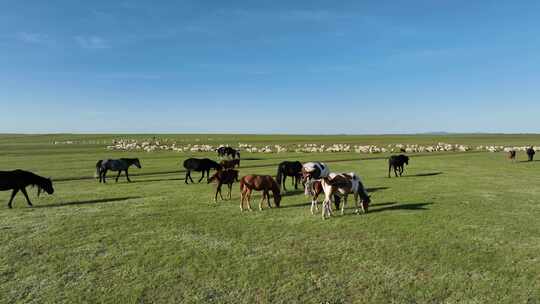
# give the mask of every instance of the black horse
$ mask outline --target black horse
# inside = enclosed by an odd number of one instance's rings
[[[534,155],[535,155],[535,151],[533,147],[531,147],[533,146],[529,147],[526,151],[528,157],[528,161],[533,161]]]
[[[192,183],[194,182],[191,176],[191,171],[202,172],[202,175],[198,182],[200,183],[204,177],[206,172],[207,180],[209,179],[209,173],[211,169],[222,170],[222,166],[216,162],[207,158],[201,159],[194,158],[190,158],[184,161],[183,165],[186,170],[185,183],[188,184],[188,178]]]
[[[298,183],[302,177],[302,168],[303,166],[301,162],[297,161],[282,161],[278,166],[276,180],[279,186],[283,186],[283,190],[286,191],[285,182],[288,175],[293,178],[292,182],[295,188],[298,189]]]
[[[122,159],[117,159],[99,160],[96,164],[96,177],[99,177],[99,182],[106,183],[106,175],[108,170],[114,171],[118,171],[118,174],[116,178],[117,183],[122,171],[125,171],[126,178],[128,182],[131,182],[128,171],[129,167],[133,165],[140,169],[141,165],[138,158],[120,158]]]
[[[393,169],[396,177],[398,177],[398,172],[401,177],[404,171],[404,165],[408,165],[409,159],[409,157],[405,155],[401,154],[402,155],[394,155],[389,158],[389,163],[388,176],[390,179],[391,175],[391,171],[393,167]]]
[[[31,202],[26,191],[26,187],[30,185],[38,187],[38,198],[42,190],[49,194],[53,194],[54,190],[51,179],[46,178],[42,177],[30,172],[21,170],[16,170],[12,171],[0,171],[0,191],[13,190],[10,199],[8,203],[8,207],[12,209],[12,202],[16,194],[20,191],[23,193],[26,199],[29,206],[33,206]]]
[[[223,157],[227,156],[233,158],[233,159],[236,158],[240,159],[240,151],[233,148],[229,147],[222,146],[217,149],[218,157]]]

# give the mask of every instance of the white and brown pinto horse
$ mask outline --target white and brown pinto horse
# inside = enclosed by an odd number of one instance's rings
[[[331,173],[326,177],[321,179],[321,185],[325,194],[325,199],[323,203],[322,218],[325,219],[332,214],[330,202],[332,198],[336,195],[343,197],[343,202],[341,208],[341,213],[343,216],[347,200],[349,194],[353,194],[356,206],[356,213],[359,213],[359,209],[362,209],[363,213],[367,213],[369,204],[372,201],[360,179],[354,172],[346,173],[341,174]]]
[[[325,163],[319,162],[309,162],[302,165],[302,180],[305,187],[305,195],[311,197],[311,213],[314,214],[314,210],[318,210],[317,203],[317,199],[320,193],[324,192],[323,191],[320,180],[323,178],[327,177],[330,173],[329,167]]]

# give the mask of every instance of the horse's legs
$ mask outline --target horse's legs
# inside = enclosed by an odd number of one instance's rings
[[[106,168],[103,172],[103,183],[106,183],[106,178],[107,170]]]
[[[203,170],[202,173],[201,177],[198,182],[199,184],[201,182],[205,175],[205,172],[207,171]]]
[[[311,208],[311,212],[313,216],[314,214],[314,208],[316,212],[317,210],[318,212],[318,198],[319,194],[315,189],[312,197]]]
[[[218,184],[216,188],[216,191],[214,201],[217,203],[218,192],[219,194],[221,190],[221,182],[218,182]]]
[[[252,190],[248,188],[247,189],[246,197],[247,199],[247,206],[249,211],[253,211],[251,205],[251,198]]]
[[[359,205],[360,205],[358,192],[354,193],[354,199],[356,207],[355,213],[358,214],[359,212]]]
[[[245,193],[245,188],[243,188],[242,190],[241,188],[240,199],[241,197],[240,202],[240,207],[241,211],[244,211],[243,206],[244,201],[246,192]]]
[[[286,182],[287,175],[285,174],[283,174],[283,183],[282,181],[283,185],[283,189],[285,193],[287,190],[285,186]]]
[[[31,207],[33,206],[29,198],[25,188],[21,188],[21,191],[24,195],[26,199],[29,206]]]
[[[118,171],[117,178],[116,176],[115,182],[118,182],[120,176],[122,171],[120,171],[122,170]]]
[[[190,172],[192,171],[188,170],[186,171],[185,180],[185,184],[188,184],[188,180],[190,177]]]
[[[129,177],[128,169],[126,169],[125,172],[126,178],[128,182],[132,182],[131,181]]]
[[[392,166],[390,163],[388,171],[388,178],[391,178],[391,172]]]
[[[270,201],[270,195],[268,189],[266,192],[266,200],[268,207],[268,208],[272,208]],[[275,203],[275,193],[273,192],[272,191],[274,199],[274,205]],[[276,206],[277,208],[277,205]]]
[[[343,198],[343,202],[341,208],[341,215],[344,215],[344,210],[347,203],[347,196],[346,194]]]
[[[262,196],[261,200],[259,204],[259,210],[261,211],[263,210],[262,205],[264,201],[266,198],[266,196],[267,190],[263,190]]]
[[[17,193],[18,193],[19,189],[17,188],[15,189],[13,189],[11,196],[11,197],[8,203],[8,206],[11,210],[12,206],[12,202]]]
[[[231,183],[228,184],[229,194],[229,200],[232,199],[232,193],[231,195],[232,189],[233,184]]]
[[[398,170],[397,166],[394,166],[394,171],[395,177],[398,177]]]
[[[223,185],[221,181],[220,181],[218,185],[219,192],[221,200],[224,200],[222,194],[222,185]]]

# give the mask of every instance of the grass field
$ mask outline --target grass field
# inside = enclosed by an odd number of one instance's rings
[[[353,215],[353,210],[325,221],[310,214],[308,200],[300,191],[287,193],[282,202],[282,208],[240,213],[238,185],[233,187],[233,200],[214,204],[212,184],[184,185],[180,164],[184,159],[194,155],[171,152],[139,153],[105,151],[103,144],[51,145],[53,140],[98,140],[110,142],[114,135],[0,135],[0,170],[21,168],[54,178],[55,195],[37,198],[34,189],[31,194],[35,207],[29,209],[22,195],[16,197],[12,211],[6,207],[10,192],[0,192],[0,303],[64,303],[87,302],[123,303],[506,303],[540,303],[540,162],[508,162],[502,153],[472,152],[413,155],[404,178],[386,178],[386,156],[349,153],[296,154],[243,154],[241,173],[274,174],[278,163],[283,160],[327,160],[333,172],[358,172],[373,196],[369,215]],[[429,144],[439,142],[466,144],[526,145],[540,143],[540,135],[311,136],[163,135],[188,142],[239,143],[354,143],[363,144],[408,143]],[[92,178],[97,159],[140,156],[143,168],[131,170],[133,183],[119,182],[102,185]],[[133,138],[143,138],[149,135],[129,135]],[[196,157],[216,155],[197,153]]]

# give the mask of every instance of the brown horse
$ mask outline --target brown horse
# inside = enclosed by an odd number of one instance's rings
[[[222,195],[221,188],[223,184],[224,184],[228,185],[229,195],[229,199],[231,199],[231,192],[232,186],[235,181],[238,182],[238,177],[239,172],[236,170],[221,170],[223,171],[218,171],[208,180],[208,184],[212,182],[217,181],[217,185],[214,202],[218,202],[217,201],[218,192],[222,200],[224,200]]]
[[[223,168],[224,169],[233,169],[237,166],[240,167],[240,159],[234,159],[230,160],[222,160],[220,163],[220,164]]]
[[[274,203],[276,207],[280,208],[281,195],[280,191],[279,186],[275,180],[271,176],[267,175],[248,175],[241,178],[240,182],[241,200],[240,207],[241,211],[244,211],[244,201],[247,201],[248,210],[252,211],[251,204],[250,205],[251,194],[253,190],[258,191],[263,191],[262,199],[259,204],[259,208],[262,212],[262,203],[266,200],[268,207],[271,208],[269,191],[272,191],[274,199]]]

